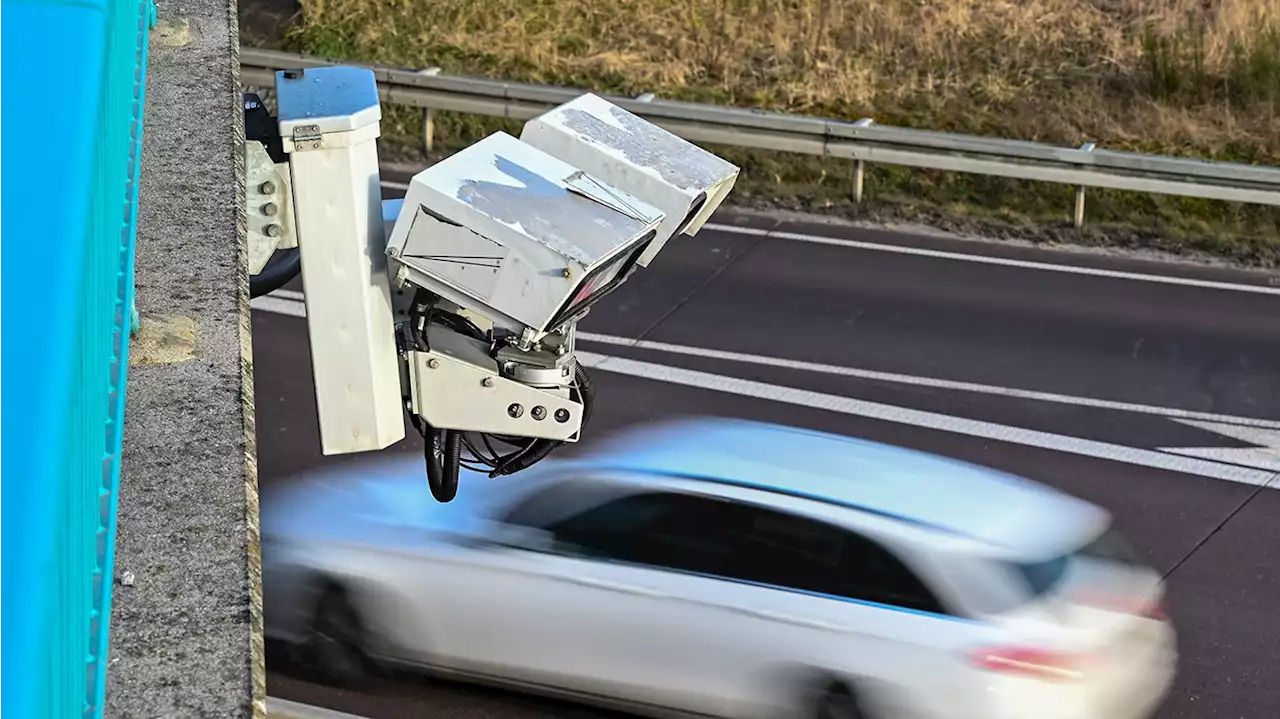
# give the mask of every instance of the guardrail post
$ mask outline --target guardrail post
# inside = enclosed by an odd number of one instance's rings
[[[855,204],[860,204],[862,200],[863,196],[865,165],[865,161],[861,159],[855,160],[853,183],[853,197]],[[869,127],[874,124],[874,120],[870,118],[863,118],[853,124],[857,127]]]
[[[424,108],[422,114],[422,140],[424,152],[428,153],[432,152],[434,145],[434,126],[431,108]],[[438,67],[432,67],[418,71],[418,74],[431,77],[438,76],[442,70]]]
[[[1085,203],[1085,186],[1081,185],[1076,187],[1074,216],[1073,221],[1074,226],[1077,230],[1082,229],[1084,219]],[[1087,152],[1092,152],[1097,145],[1094,143],[1086,143],[1078,149]]]

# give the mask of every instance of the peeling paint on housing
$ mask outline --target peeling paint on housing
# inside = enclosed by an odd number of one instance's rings
[[[512,184],[479,179],[463,182],[456,194],[459,200],[492,218],[518,230],[565,256],[589,266],[601,258],[600,250],[612,250],[616,238],[638,236],[647,226],[610,207],[575,194],[562,185],[498,154],[492,162],[495,168],[512,180]]]
[[[691,155],[691,148],[697,148],[687,141],[621,108],[610,104],[608,108],[610,122],[578,108],[565,108],[560,114],[563,127],[584,139],[620,153],[634,166],[653,169],[669,184],[690,191],[698,191],[716,184],[735,169],[733,165],[710,153],[700,152]]]

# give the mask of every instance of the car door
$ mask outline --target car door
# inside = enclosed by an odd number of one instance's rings
[[[601,489],[603,483],[567,481],[534,494],[501,516],[490,539],[469,552],[459,566],[430,579],[433,592],[444,598],[433,603],[439,661],[451,667],[507,679],[640,702],[671,706],[653,670],[687,641],[674,599],[689,591],[678,583],[710,581],[700,577],[674,574],[662,566],[674,556],[681,565],[712,571],[728,550],[691,530],[679,536],[695,541],[673,544],[661,528],[674,525],[698,526],[705,515],[689,512],[687,495],[634,488]]]
[[[560,675],[573,670],[574,647],[591,633],[600,615],[581,611],[583,605],[591,606],[601,601],[600,592],[577,580],[574,568],[556,549],[546,526],[564,517],[589,512],[623,495],[619,490],[573,477],[555,480],[518,495],[513,502],[496,507],[493,514],[453,549],[433,557],[433,565],[417,579],[423,603],[422,611],[429,616],[432,662],[446,667],[503,678],[558,685]],[[614,518],[625,526],[626,518]],[[567,621],[576,615],[580,621]]]
[[[634,507],[644,506],[649,518],[638,531],[608,532],[606,514],[591,519],[592,527],[577,519],[552,527],[557,542],[591,562],[581,568],[582,582],[624,588],[619,591],[647,596],[647,603],[619,602],[611,606],[608,626],[596,625],[595,643],[584,651],[584,659],[594,665],[609,667],[608,683],[613,694],[638,702],[712,716],[723,716],[727,705],[719,691],[724,682],[706,682],[709,673],[735,675],[736,647],[750,640],[751,618],[733,610],[734,585],[723,578],[733,561],[731,541],[738,512],[730,500],[697,492],[663,489],[646,491],[625,502]]]
[[[778,696],[791,696],[779,682],[785,667],[804,666],[850,677],[865,686],[877,716],[915,716],[920,708],[913,697],[923,688],[942,706],[964,705],[968,700],[957,673],[976,635],[974,623],[953,614],[904,559],[869,534],[796,513],[759,505],[743,504],[742,532],[735,537],[734,556],[738,559],[726,572],[745,585],[738,594],[739,610],[756,619],[753,650],[740,647],[739,676],[711,676],[724,683],[723,694],[732,698],[735,711],[748,712],[772,705]]]

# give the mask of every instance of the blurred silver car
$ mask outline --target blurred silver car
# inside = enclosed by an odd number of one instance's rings
[[[576,460],[548,460],[512,479],[466,475],[456,501],[440,505],[429,496],[418,457],[398,457],[319,473],[264,501],[263,550],[267,636],[289,643],[332,681],[356,681],[372,662],[416,667],[644,713],[731,717],[1130,719],[1151,715],[1172,682],[1176,660],[1173,631],[1162,612],[1163,581],[1118,537],[1105,510],[1025,479],[931,455],[828,434],[736,420],[692,419],[633,429]]]

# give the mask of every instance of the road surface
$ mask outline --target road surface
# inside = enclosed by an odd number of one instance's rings
[[[658,260],[594,310],[583,324],[580,348],[600,391],[592,432],[679,414],[731,415],[844,433],[951,456],[1022,474],[1101,504],[1170,581],[1170,611],[1180,633],[1181,674],[1160,718],[1271,717],[1280,700],[1276,645],[1280,640],[1280,295],[1280,279],[1263,274],[818,225],[787,224],[722,214],[715,229],[670,244]],[[254,304],[254,347],[260,480],[265,490],[310,467],[362,459],[320,457],[306,329],[297,284]],[[408,677],[385,681],[364,695],[308,684],[268,655],[270,695],[380,719],[438,716],[498,719],[604,716],[598,710]],[[416,433],[391,451],[421,453]]]

